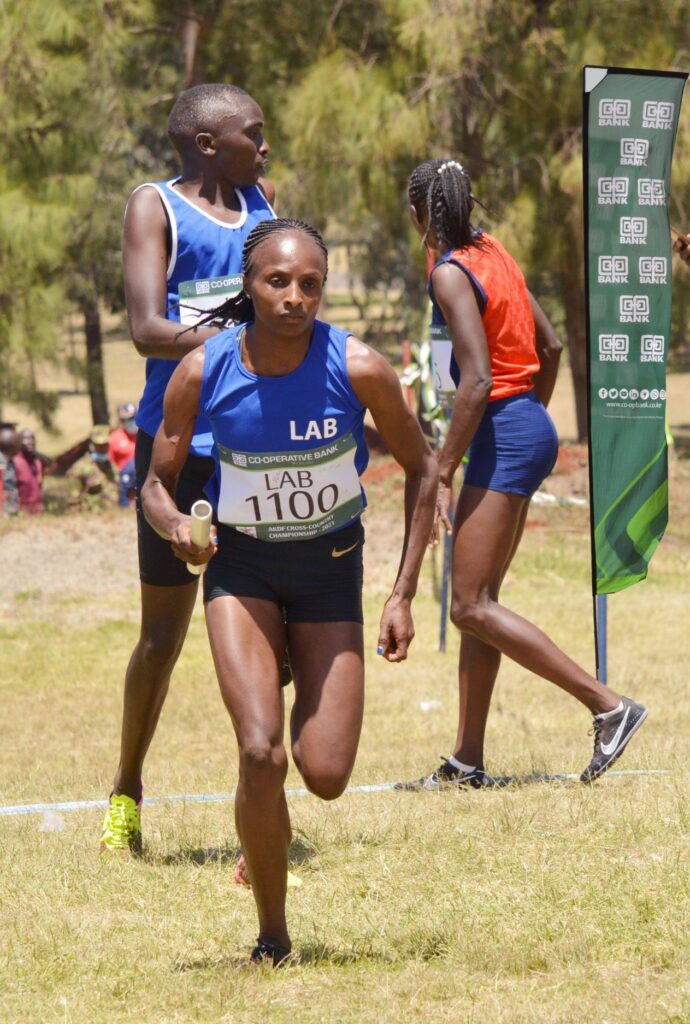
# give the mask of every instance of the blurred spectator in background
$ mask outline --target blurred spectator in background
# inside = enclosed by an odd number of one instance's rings
[[[136,477],[135,460],[133,458],[123,466],[118,475],[119,485],[119,505],[124,508],[136,508]]]
[[[8,516],[17,514],[19,508],[16,477],[13,461],[14,457],[20,450],[19,438],[15,429],[15,424],[5,422],[0,424],[0,515]]]
[[[677,236],[673,246],[674,252],[678,253],[681,260],[683,260],[690,269],[690,229],[684,235],[677,231],[677,229],[672,229]]]
[[[109,457],[109,446],[110,428],[106,423],[94,426],[90,435],[88,452],[73,465],[67,474],[79,483],[79,490],[70,499],[70,507],[85,510],[117,506],[119,502],[119,483],[118,474]]]
[[[119,503],[121,507],[135,507],[135,470],[134,455],[137,431],[135,420],[136,408],[134,403],[129,402],[120,406],[118,410],[120,425],[110,433],[109,452],[110,461],[115,467],[119,477]]]
[[[137,428],[135,421],[136,407],[132,402],[121,405],[118,410],[119,424],[110,434],[108,454],[111,462],[119,473],[134,457]]]
[[[19,510],[32,515],[42,513],[44,509],[42,496],[43,474],[43,460],[36,450],[36,442],[34,433],[29,429],[23,429],[18,433],[20,450],[13,458],[18,496]]]

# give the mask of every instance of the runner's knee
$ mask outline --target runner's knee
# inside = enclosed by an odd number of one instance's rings
[[[142,635],[139,641],[136,654],[141,665],[145,672],[162,677],[171,674],[180,653],[184,637],[179,638],[174,635],[161,630]]]
[[[282,788],[286,777],[288,764],[286,750],[281,742],[273,742],[265,737],[257,737],[243,741],[240,748],[240,771],[244,784],[250,787],[258,786],[262,789]]]
[[[351,770],[339,770],[336,766],[328,764],[320,766],[309,766],[296,762],[305,783],[310,792],[322,799],[328,801],[334,800],[341,796],[347,785]]]
[[[454,596],[451,603],[450,616],[452,623],[461,631],[482,639],[486,636],[488,624],[489,601],[485,599],[469,599],[463,596]]]

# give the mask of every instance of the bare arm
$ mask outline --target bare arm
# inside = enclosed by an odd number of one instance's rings
[[[203,549],[192,543],[190,533],[191,517],[183,514],[178,510],[173,497],[177,480],[188,454],[198,410],[204,360],[204,348],[191,352],[175,370],[166,389],[164,401],[164,418],[155,437],[150,467],[142,492],[142,503],[146,519],[160,536],[171,541],[176,557],[196,565],[205,564],[216,552],[213,536],[207,548]]]
[[[352,336],[347,343],[347,368],[352,387],[361,403],[370,410],[376,425],[390,451],[405,472],[405,531],[401,558],[393,590],[384,608],[379,631],[379,651],[389,662],[403,661],[415,632],[409,607],[416,592],[419,575],[433,518],[438,477],[436,461],[422,433],[417,420],[405,403],[397,375],[383,357]]]
[[[450,486],[455,472],[477,429],[490,395],[492,384],[488,346],[475,292],[468,278],[461,269],[451,264],[444,264],[436,269],[433,276],[434,296],[443,313],[451,335],[454,355],[460,371],[460,379],[446,441],[439,455],[440,481],[446,487]]]
[[[528,292],[535,326],[537,355],[540,363],[540,369],[534,376],[534,389],[537,396],[546,408],[549,404],[555,385],[562,350],[562,346],[556,335],[555,331],[546,315],[532,295]]]
[[[140,356],[179,360],[209,337],[218,332],[219,327],[206,327],[188,331],[176,341],[176,337],[183,329],[179,323],[166,319],[167,285],[167,220],[160,197],[154,188],[147,187],[136,190],[130,198],[125,213],[122,245],[126,303],[131,337]]]

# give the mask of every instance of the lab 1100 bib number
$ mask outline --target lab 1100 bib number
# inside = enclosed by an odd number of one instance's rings
[[[339,494],[338,486],[334,483],[328,483],[313,494],[314,481],[310,470],[282,470],[263,474],[265,485],[263,500],[271,503],[269,520],[282,522],[287,518],[304,521],[313,519],[315,514],[326,515],[337,505]],[[260,496],[254,493],[244,500],[252,509],[254,521],[258,523],[263,521]]]
[[[355,462],[356,446],[352,433],[348,433],[316,448],[293,452],[251,453],[235,451],[219,446],[221,477],[218,519],[240,531],[263,540],[278,541],[309,539],[345,525],[362,512],[363,499]]]

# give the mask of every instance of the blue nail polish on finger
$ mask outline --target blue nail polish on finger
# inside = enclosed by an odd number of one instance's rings
[[[378,646],[377,649],[377,654],[379,655],[383,654],[384,649],[382,646]]]

